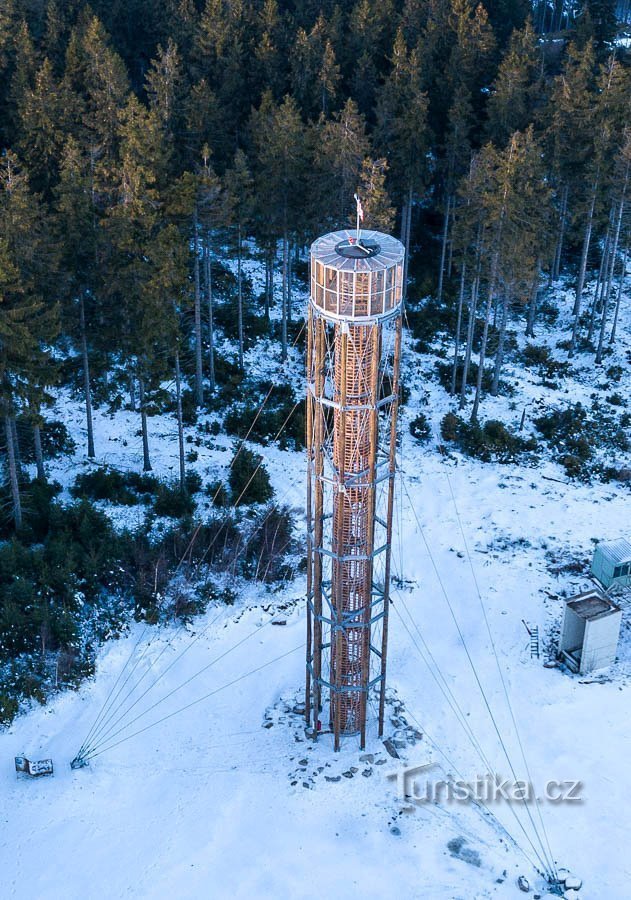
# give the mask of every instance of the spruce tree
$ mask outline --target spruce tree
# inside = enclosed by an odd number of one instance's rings
[[[156,56],[152,61],[145,79],[145,85],[150,107],[155,113],[162,129],[167,169],[165,176],[172,170],[173,166],[182,160],[182,155],[179,151],[179,144],[175,137],[182,132],[185,90],[184,76],[179,51],[173,40],[169,38],[166,47],[158,46]]]
[[[249,126],[255,150],[255,179],[257,199],[257,215],[265,230],[277,241],[282,239],[283,279],[282,302],[282,360],[287,358],[287,324],[289,312],[289,260],[290,242],[302,230],[304,215],[304,205],[303,198],[308,169],[308,150],[307,135],[297,104],[291,96],[286,96],[280,107],[275,105],[270,95],[266,93],[258,110],[253,115]]]
[[[497,76],[493,84],[488,104],[488,137],[498,145],[504,145],[514,132],[524,130],[532,119],[534,102],[540,90],[539,78],[540,66],[536,37],[530,19],[523,28],[513,32],[507,49],[500,64]]]
[[[252,213],[252,195],[253,181],[245,154],[240,149],[236,154],[231,169],[226,173],[225,184],[227,193],[232,211],[232,220],[234,229],[236,233],[237,257],[237,312],[238,320],[239,368],[243,371],[244,363],[244,321],[242,271],[242,255],[244,230],[250,222]]]
[[[70,136],[66,144],[61,163],[59,183],[56,188],[56,227],[61,254],[60,269],[64,299],[63,320],[66,332],[71,334],[80,348],[83,373],[84,398],[86,413],[87,447],[88,458],[95,458],[95,453],[92,408],[91,359],[97,316],[100,312],[98,300],[102,293],[98,261],[99,217],[94,201],[93,178],[89,158],[82,153],[77,141]]]
[[[339,227],[348,220],[354,207],[353,195],[357,188],[364,159],[369,156],[370,146],[366,131],[365,118],[359,113],[356,102],[349,98],[341,110],[333,115],[331,119],[320,123],[316,137],[316,159],[319,191],[320,215],[323,224],[327,221],[334,228]],[[294,168],[295,175],[299,180],[305,173]]]
[[[28,177],[15,154],[8,149],[0,159],[0,413],[4,424],[9,474],[13,504],[13,517],[16,528],[21,528],[22,518],[13,423],[18,412],[32,408],[38,412],[51,376],[51,349],[58,332],[58,307],[49,293],[54,277],[57,259],[56,249],[45,212],[38,198],[30,189]]]
[[[109,249],[107,285],[110,299],[118,312],[112,336],[116,349],[127,361],[130,377],[137,380],[139,391],[143,452],[143,467],[145,471],[151,470],[147,423],[148,392],[156,384],[165,362],[161,352],[162,321],[160,308],[151,302],[145,286],[150,276],[149,247],[156,231],[160,198],[157,191],[158,172],[163,168],[161,129],[155,112],[146,110],[132,94],[123,112],[117,138],[120,142],[120,159],[113,174],[112,193],[114,202],[107,212],[106,225]]]
[[[401,210],[401,236],[406,248],[406,277],[409,251],[412,214],[414,204],[423,191],[429,170],[428,161],[429,140],[430,136],[427,122],[428,100],[426,93],[421,90],[421,68],[418,53],[407,49],[403,29],[398,29],[395,39],[392,54],[392,69],[379,94],[377,108],[377,121],[376,136],[378,148],[388,160],[393,194]]]

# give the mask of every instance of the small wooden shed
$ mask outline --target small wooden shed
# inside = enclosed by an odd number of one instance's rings
[[[592,562],[591,571],[594,576],[603,586],[607,591],[611,586],[631,587],[631,542],[623,538],[611,541],[601,542],[596,545]]]
[[[622,614],[622,610],[597,587],[567,600],[563,621],[559,646],[559,658],[574,672],[583,675],[596,669],[606,667],[615,662]]]

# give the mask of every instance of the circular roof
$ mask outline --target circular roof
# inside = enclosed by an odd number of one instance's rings
[[[403,261],[405,252],[403,244],[395,238],[384,233],[362,229],[358,235],[356,229],[348,229],[327,234],[317,239],[311,246],[311,257],[325,266],[339,271],[358,272],[367,272],[389,269]]]

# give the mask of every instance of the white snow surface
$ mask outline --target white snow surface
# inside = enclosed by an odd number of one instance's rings
[[[188,628],[141,629],[102,647],[94,679],[21,716],[0,734],[0,896],[27,900],[122,898],[386,898],[398,896],[444,900],[520,897],[516,879],[523,873],[537,892],[547,896],[543,880],[497,824],[501,822],[531,858],[532,826],[520,806],[514,809],[529,837],[524,835],[505,802],[491,806],[496,820],[468,804],[412,803],[397,796],[395,781],[385,776],[398,766],[386,753],[372,723],[367,749],[376,762],[361,761],[357,738],[348,738],[335,756],[327,734],[312,743],[292,707],[303,698],[305,622],[304,583],[300,579],[279,593],[257,585],[244,589],[235,607],[211,608]],[[541,810],[555,861],[580,876],[586,900],[624,900],[630,896],[631,863],[625,849],[631,828],[629,752],[631,748],[629,619],[625,608],[618,662],[590,684],[531,659],[523,619],[540,627],[544,645],[550,641],[562,617],[563,598],[589,586],[585,577],[553,568],[591,555],[594,540],[630,534],[630,491],[622,485],[568,483],[561,467],[545,460],[536,468],[491,465],[417,446],[407,429],[424,395],[435,434],[450,400],[427,375],[429,358],[408,353],[403,373],[413,393],[403,417],[393,564],[403,587],[393,589],[388,684],[424,738],[402,752],[410,764],[436,760],[439,774],[470,779],[487,771],[416,646],[421,636],[495,772],[507,778],[510,772],[476,679],[481,683],[519,778],[531,778],[539,795],[548,780],[582,780],[582,803],[542,803]],[[212,692],[219,692],[95,757],[89,767],[71,772],[69,765],[140,637],[133,659],[140,660],[127,687],[139,684],[132,700],[188,645],[189,649],[126,718],[141,717],[109,742],[120,740]],[[98,410],[95,437],[100,460],[139,468],[138,415]],[[263,449],[276,491],[302,516],[305,468],[302,454]],[[172,417],[150,419],[152,453],[158,473],[176,472],[177,435]],[[525,400],[558,399],[520,368],[518,406],[511,414],[507,398],[485,399],[483,416],[519,420]],[[196,467],[207,481],[216,478],[228,461],[231,441],[222,435],[200,448]],[[591,359],[578,357],[577,374],[558,391],[559,400],[587,399],[603,374],[590,372]],[[55,777],[29,780],[14,773],[13,756],[53,757]],[[83,442],[80,403],[60,394],[55,412]],[[629,368],[629,303],[622,313],[614,361]],[[67,486],[84,462],[78,452],[76,460],[51,465],[51,475]],[[567,325],[572,294],[568,289],[561,323],[536,338],[553,347]],[[141,507],[115,511],[116,521],[132,525],[145,513]],[[523,759],[497,667],[504,677],[528,765]],[[461,838],[472,855],[452,853],[447,843]],[[387,736],[397,731],[388,705]],[[179,690],[174,690],[211,662],[207,670]],[[499,656],[496,664],[483,609]],[[271,623],[278,613],[287,619],[285,627]],[[629,374],[618,389],[629,394]],[[231,682],[275,659],[260,671]]]

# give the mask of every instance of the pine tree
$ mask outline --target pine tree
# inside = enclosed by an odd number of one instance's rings
[[[73,11],[64,4],[60,6],[59,0],[48,0],[46,7],[45,30],[43,41],[43,46],[46,58],[50,59],[56,78],[62,73],[64,61],[64,49],[68,38],[69,24]]]
[[[212,144],[214,159],[221,162],[228,161],[230,154],[230,143],[224,115],[216,95],[210,88],[206,79],[202,79],[193,85],[185,100],[186,122],[185,137],[188,153],[189,167],[193,167],[199,161],[204,145]]]
[[[383,231],[387,233],[391,231],[394,223],[394,210],[387,192],[385,184],[388,166],[385,159],[372,160],[367,158],[363,162],[360,177],[359,192],[362,202],[364,217],[363,225],[367,228]],[[349,224],[355,225],[355,216]]]
[[[407,269],[410,241],[412,209],[417,199],[423,191],[428,173],[429,130],[427,123],[428,101],[426,93],[421,90],[420,61],[416,51],[408,52],[403,31],[399,28],[394,42],[392,56],[392,69],[379,94],[377,108],[377,125],[376,134],[378,149],[388,158],[394,195],[401,208],[401,236],[407,251],[404,285],[407,279]]]
[[[120,120],[129,92],[129,83],[126,69],[121,57],[111,49],[109,37],[98,18],[92,17],[82,34],[74,63],[80,67],[78,72],[66,72],[70,83],[78,81],[85,91],[86,109],[85,125],[87,130],[87,138],[92,156],[100,161],[104,167],[109,168],[116,154]]]
[[[212,271],[213,251],[215,232],[230,223],[232,214],[231,199],[211,165],[209,148],[205,146],[202,150],[202,167],[199,173],[198,192],[198,214],[203,237],[204,280],[208,315],[209,381],[211,393],[215,388],[215,358],[213,313],[214,305]]]
[[[282,360],[287,359],[287,325],[289,313],[289,257],[290,241],[302,230],[304,214],[303,198],[308,168],[308,148],[306,131],[296,101],[288,95],[280,106],[274,105],[271,95],[265,94],[260,107],[251,118],[250,129],[255,150],[255,178],[258,207],[256,211],[258,220],[275,241],[282,239],[283,267],[282,314]]]
[[[586,0],[577,23],[577,35],[582,45],[593,40],[600,57],[608,53],[610,49],[618,30],[616,11],[616,0]]]
[[[598,164],[594,170],[594,145],[596,105],[594,74],[594,56],[591,44],[582,49],[571,43],[568,49],[562,72],[554,81],[548,105],[542,113],[546,126],[545,139],[555,181],[559,226],[553,273],[559,273],[567,225],[572,215],[584,224],[583,246],[574,311],[576,322],[579,315],[599,181]]]
[[[256,25],[258,35],[254,53],[257,66],[257,75],[256,82],[260,86],[260,90],[269,89],[276,100],[281,98],[285,84],[284,60],[285,44],[285,35],[277,0],[264,0],[262,8],[258,14]]]
[[[302,28],[298,29],[291,55],[291,79],[292,95],[298,102],[303,113],[307,116],[327,115],[335,105],[341,78],[341,73],[334,45],[329,35],[331,30],[321,15],[309,33]]]
[[[53,282],[57,256],[46,216],[37,196],[31,192],[28,179],[16,155],[9,150],[0,159],[0,351],[0,413],[4,424],[15,527],[20,529],[22,517],[13,424],[18,411],[34,407],[37,412],[45,396],[45,388],[50,381],[51,363],[51,348],[58,331],[58,308],[49,295],[49,285]]]
[[[237,144],[239,132],[250,106],[248,99],[252,92],[246,64],[246,31],[248,7],[240,0],[207,0],[198,24],[193,55],[195,76],[205,79],[215,93],[221,109],[225,126],[228,136],[229,150]]]
[[[179,145],[175,136],[182,131],[185,86],[181,60],[177,47],[170,37],[164,50],[159,44],[156,57],[152,61],[145,79],[145,87],[151,108],[155,113],[163,132],[164,150],[169,170],[173,167],[173,156],[176,162],[182,158],[178,150]]]
[[[475,396],[471,417],[476,422],[480,405],[491,313],[496,302],[500,318],[499,337],[492,391],[497,393],[502,365],[508,314],[512,303],[521,297],[525,297],[530,289],[546,239],[547,205],[547,192],[540,148],[531,127],[524,133],[515,133],[506,148],[499,150],[490,143],[483,148],[464,187],[467,203],[465,208],[475,231],[476,254],[485,277],[487,295],[484,307],[483,328]]]
[[[163,166],[161,131],[155,112],[146,110],[132,94],[123,112],[117,138],[120,142],[120,159],[113,176],[112,192],[114,203],[107,212],[106,225],[109,247],[107,288],[117,311],[114,336],[119,350],[128,362],[131,377],[138,381],[143,448],[143,467],[145,471],[151,470],[147,424],[147,394],[163,370],[164,360],[160,354],[162,327],[160,309],[148,301],[146,284],[151,274],[148,259],[149,247],[157,227],[159,198],[156,187],[159,173]]]
[[[239,358],[239,367],[243,371],[244,363],[244,327],[242,269],[242,243],[244,230],[250,222],[253,206],[252,190],[253,186],[253,180],[248,166],[248,162],[243,151],[239,150],[235,156],[232,168],[226,174],[225,184],[232,212],[232,221],[236,231],[237,247],[237,302],[238,324]]]
[[[98,215],[94,201],[93,179],[89,159],[82,153],[76,140],[70,136],[66,144],[61,164],[59,183],[56,188],[57,233],[61,252],[61,274],[65,302],[64,313],[65,329],[75,337],[81,352],[87,433],[87,458],[95,458],[90,365],[91,348],[97,302],[100,292],[98,257]]]
[[[55,82],[51,62],[46,58],[34,79],[33,88],[28,88],[25,92],[19,112],[18,137],[18,149],[28,168],[33,186],[46,195],[50,195],[51,189],[58,176],[58,164],[64,141],[64,132],[67,131],[65,95],[60,85]]]
[[[323,222],[328,219],[332,227],[338,227],[348,220],[354,207],[353,195],[359,182],[363,161],[369,154],[370,147],[366,132],[365,119],[359,112],[355,102],[349,98],[340,112],[334,114],[330,120],[321,123],[316,138],[316,161],[318,169],[321,211],[320,215]]]
[[[505,145],[514,132],[524,130],[532,119],[534,101],[540,90],[539,78],[540,66],[538,55],[536,35],[529,19],[523,29],[514,31],[499,67],[498,74],[494,82],[488,104],[488,137],[498,145]]]
[[[166,352],[173,354],[176,392],[176,412],[178,428],[179,468],[180,492],[186,493],[186,482],[182,402],[182,384],[180,363],[182,350],[182,338],[181,319],[188,306],[188,255],[187,248],[177,227],[171,224],[160,230],[148,248],[151,273],[143,287],[143,314],[149,319],[152,329],[155,320],[159,321],[161,330],[160,341]]]
[[[8,93],[9,104],[8,105],[9,119],[14,128],[19,124],[19,110],[23,108],[27,92],[33,88],[36,74],[39,66],[39,60],[27,22],[23,20],[18,28],[13,41],[13,55],[14,63]]]

